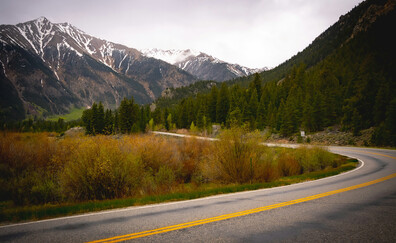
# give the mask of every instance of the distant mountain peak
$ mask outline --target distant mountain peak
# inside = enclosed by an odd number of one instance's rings
[[[165,61],[178,67],[202,80],[207,80],[224,81],[239,77],[245,76],[266,70],[268,68],[258,69],[253,69],[241,66],[238,64],[231,64],[203,52],[190,49],[182,50],[164,50],[156,48],[151,49],[145,49],[140,51],[146,56],[151,57]]]
[[[151,48],[153,49],[145,49],[139,50],[146,56],[151,57],[162,60],[171,64],[174,65],[177,63],[182,61],[191,56],[197,56],[201,54],[201,52],[195,50],[189,49],[184,50],[170,49],[166,50],[155,48]]]

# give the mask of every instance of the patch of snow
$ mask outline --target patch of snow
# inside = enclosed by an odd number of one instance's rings
[[[64,40],[62,43],[62,45],[64,45],[69,49],[75,52],[78,56],[82,57],[83,55],[83,54],[79,52],[71,46]]]
[[[56,71],[54,69],[53,71],[58,80],[60,80],[60,79]]]
[[[114,70],[112,66],[113,62],[112,64],[113,61],[111,57],[112,57],[113,52],[115,49],[112,43],[106,41],[99,49],[102,59],[100,61],[107,66]]]
[[[242,76],[240,71],[236,69],[235,68],[233,65],[227,65],[227,69],[233,73],[238,76]]]
[[[121,60],[118,66],[118,69],[120,69],[122,63],[126,58],[128,55],[124,55],[123,59]]]
[[[225,63],[225,62],[217,58],[213,58],[215,59],[211,62],[216,63]]]
[[[16,45],[17,45],[23,48],[20,44],[19,42],[18,42],[9,35],[7,33],[7,36],[11,41],[12,42]]]
[[[59,48],[61,44],[59,43],[57,43],[57,48],[58,56],[58,60],[57,69],[59,69],[60,63],[60,48]]]
[[[126,75],[130,67],[130,62],[128,60],[128,65],[126,70],[125,73]]]
[[[185,61],[188,58],[192,56],[195,57],[201,54],[201,52],[189,49],[185,50],[164,50],[153,48],[155,49],[146,49],[140,50],[144,56],[150,57],[162,60],[169,63],[173,65],[177,63]]]
[[[93,38],[85,38],[85,41],[83,43],[85,48],[91,56],[92,55],[96,52],[96,51],[94,47],[91,46],[93,45],[90,45],[90,43]],[[93,52],[90,48],[92,47],[93,48]]]
[[[245,75],[249,75],[253,73],[252,71],[247,69],[246,67],[242,67],[242,71],[243,71]]]
[[[188,62],[185,62],[184,66],[180,69],[183,69],[184,70],[187,66],[190,61],[186,61]]]
[[[1,64],[2,64],[3,72],[6,78],[8,78],[8,76],[7,76],[5,67],[4,63],[0,60]]]

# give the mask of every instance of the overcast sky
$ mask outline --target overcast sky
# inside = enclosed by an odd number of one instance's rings
[[[340,16],[348,12],[363,0],[127,0],[123,1],[119,0],[70,0],[66,1],[50,0],[0,0],[0,24],[15,24],[24,22],[44,16],[54,23],[68,22],[89,34],[110,41],[139,49],[149,48],[172,49],[192,49],[204,52],[227,62],[240,64],[251,68],[274,67],[286,60],[305,48],[321,33],[337,21]]]

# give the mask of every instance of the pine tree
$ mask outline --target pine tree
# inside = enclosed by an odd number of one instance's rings
[[[254,79],[253,79],[251,87],[255,89],[255,91],[256,89],[257,99],[260,99],[262,94],[262,81],[260,75],[261,74],[255,73]],[[258,101],[260,100],[256,100]]]
[[[171,114],[169,113],[167,108],[165,108],[164,113],[165,120],[164,125],[166,130],[168,131],[170,130],[170,126],[171,126],[169,122],[169,119],[168,119],[170,115],[170,122],[172,122],[171,119],[172,121],[171,116]]]
[[[187,100],[185,99],[183,99],[180,104],[179,106],[178,113],[178,127],[181,128],[188,128],[189,124],[189,120],[187,106]]]
[[[255,91],[254,89],[249,100],[248,108],[248,112],[250,120],[256,120],[258,105],[258,101],[256,89]]]
[[[242,118],[242,113],[239,108],[239,107],[236,106],[229,114],[227,123],[229,127],[241,126],[242,124],[243,116]]]
[[[105,127],[103,133],[108,135],[113,133],[113,129],[114,119],[112,112],[110,109],[106,109],[105,114],[104,121],[105,119]]]
[[[205,125],[204,122],[204,116],[205,118],[204,111],[204,107],[202,103],[201,106],[199,108],[197,115],[197,127],[201,129],[203,129]]]
[[[226,120],[229,110],[229,99],[228,88],[226,84],[224,83],[222,83],[218,97],[217,103],[216,116],[216,120],[217,122],[225,124]]]
[[[104,107],[102,103],[103,102],[99,102],[99,104],[97,110],[97,114],[95,118],[96,119],[95,124],[95,130],[97,134],[103,134],[105,126],[105,118]]]
[[[209,99],[208,110],[210,121],[213,123],[217,122],[217,114],[216,116],[218,98],[218,90],[216,86],[212,86],[211,91],[209,95]]]
[[[118,133],[119,131],[119,115],[118,110],[115,110],[114,115],[114,122],[113,131],[114,133]]]
[[[124,98],[121,102],[118,112],[119,114],[119,128],[121,133],[129,133],[132,126],[131,121],[129,118],[130,114],[129,103],[127,98]]]
[[[139,107],[134,101],[133,97],[129,100],[125,98],[121,101],[121,103],[119,109],[119,124],[120,132],[123,133],[129,133],[133,131],[139,131]]]
[[[264,93],[263,93],[259,103],[258,105],[257,112],[257,127],[260,129],[264,129],[266,125],[267,110],[266,103],[266,98]]]
[[[81,119],[86,130],[86,134],[93,134],[92,119],[92,109],[86,109],[85,111],[84,109]]]
[[[92,111],[91,125],[92,129],[92,134],[94,135],[98,134],[97,127],[98,129],[98,119],[99,121],[98,112],[98,107],[96,103],[94,102],[91,109]]]

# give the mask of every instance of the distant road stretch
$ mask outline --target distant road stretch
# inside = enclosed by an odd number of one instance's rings
[[[144,242],[291,242],[346,241],[396,242],[396,150],[391,150],[345,147],[328,147],[329,151],[359,159],[361,164],[357,169],[335,176],[313,181],[275,188],[221,195],[193,200],[127,208],[21,224],[10,225],[0,227],[0,242],[118,242],[126,240]]]

